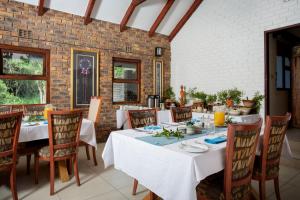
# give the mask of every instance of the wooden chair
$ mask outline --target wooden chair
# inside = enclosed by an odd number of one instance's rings
[[[279,168],[281,152],[283,143],[288,126],[289,120],[291,119],[291,115],[292,114],[288,113],[284,116],[267,116],[266,120],[266,124],[264,132],[263,141],[261,145],[261,151],[260,156],[255,156],[255,161],[253,175],[252,179],[259,181],[259,186],[260,198],[261,200],[265,199],[266,194],[265,183],[268,180],[273,180],[274,182],[275,191],[277,199],[281,199],[280,197],[279,182],[278,175],[279,177]]]
[[[173,122],[179,122],[188,121],[192,119],[192,107],[190,106],[186,107],[175,107],[171,109],[171,111]]]
[[[9,171],[10,173],[10,184],[12,195],[14,200],[18,200],[16,185],[16,173],[17,151],[17,147],[19,136],[22,117],[23,112],[15,112],[13,113],[12,113],[0,115],[0,171]]]
[[[251,194],[251,180],[254,161],[257,145],[259,138],[262,122],[262,118],[258,122],[251,124],[230,124],[228,127],[227,139],[225,169],[223,173],[223,171],[208,177],[202,181],[200,183],[196,188],[197,194],[197,199],[220,199],[231,200],[249,199]]]
[[[23,112],[23,116],[24,114],[24,112],[25,110],[23,105],[12,105],[11,107],[11,111],[14,112]]]
[[[137,128],[146,126],[151,125],[156,125],[157,123],[157,117],[156,110],[154,109],[147,109],[145,110],[128,110],[128,116],[129,124],[129,128]],[[135,178],[133,188],[132,195],[136,195],[137,185],[138,187],[138,182]]]
[[[156,110],[154,109],[147,109],[145,110],[128,110],[128,116],[129,124],[129,128],[137,128],[146,126],[151,125],[156,125],[157,123],[157,119]]]
[[[100,113],[102,98],[99,96],[92,96],[91,99],[88,114],[88,120],[90,120],[94,122],[94,125],[96,129],[96,125],[99,123],[100,117]],[[94,165],[97,166],[96,150],[95,147],[92,147],[92,149]],[[90,160],[89,147],[89,145],[82,141],[81,141],[85,146],[86,151],[87,159]]]
[[[43,140],[19,143],[18,150],[18,155],[21,156],[26,156],[26,160],[27,164],[26,170],[27,174],[30,174],[30,167],[31,159],[31,155],[36,155],[38,154],[38,150],[44,146],[46,146],[48,143],[47,139]],[[43,104],[39,104],[35,105],[26,105],[21,108],[24,110],[24,116],[26,116],[33,117],[31,116],[39,117],[43,117],[44,113],[45,105]]]
[[[36,105],[28,105],[24,106],[24,115],[27,116],[39,116],[43,117],[44,115],[44,110],[46,105],[44,104],[38,104]]]
[[[48,124],[49,142],[49,146],[43,147],[39,152],[39,156],[35,157],[35,161],[36,183],[38,183],[39,164],[39,160],[42,160],[50,162],[50,195],[54,195],[54,187],[55,169],[54,165],[55,161],[73,161],[74,173],[78,187],[80,184],[78,169],[78,160],[77,156],[79,143],[80,130],[82,121],[82,111],[75,110],[73,111],[49,111],[48,116]]]
[[[0,114],[7,114],[11,112],[12,112],[12,107],[10,106],[0,106]]]

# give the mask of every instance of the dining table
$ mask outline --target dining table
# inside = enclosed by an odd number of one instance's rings
[[[102,155],[104,162],[105,168],[112,166],[116,169],[121,171],[134,178],[141,184],[150,190],[152,194],[155,194],[165,200],[197,200],[196,186],[205,178],[224,169],[225,165],[225,158],[226,142],[215,144],[207,144],[204,139],[212,139],[227,136],[227,128],[219,128],[205,132],[200,134],[184,135],[184,138],[175,138],[153,137],[160,130],[148,131],[144,128],[138,129],[129,129],[110,132],[111,133],[105,145]],[[198,144],[207,146],[206,151],[200,152],[192,152],[184,147],[189,144],[195,145]],[[166,123],[159,125],[167,129],[176,129],[177,126],[172,122],[168,127]],[[283,144],[283,149],[286,149],[286,143]],[[264,134],[262,128],[261,136]],[[256,152],[259,153],[259,148]]]
[[[48,129],[48,123],[47,121],[25,122],[23,121],[21,125],[19,137],[19,143],[26,142],[30,142],[49,138]],[[86,119],[83,119],[82,122],[80,133],[80,140],[96,148],[97,149],[96,135],[95,131],[94,122],[90,120]],[[58,161],[58,166],[60,179],[63,183],[69,180],[69,177],[66,165],[66,162],[62,161]]]

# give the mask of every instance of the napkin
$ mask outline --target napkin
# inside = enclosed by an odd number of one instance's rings
[[[227,138],[223,136],[218,136],[220,137],[212,138],[208,138],[204,139],[205,142],[211,144],[218,144],[226,141],[227,139]]]
[[[158,130],[162,128],[159,126],[151,125],[149,126],[145,126],[144,129],[147,130]]]

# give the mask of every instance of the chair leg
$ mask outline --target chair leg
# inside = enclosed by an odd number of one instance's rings
[[[10,185],[13,198],[13,200],[18,200],[16,185],[16,170],[14,166],[11,170],[10,177]]]
[[[277,176],[274,180],[274,184],[275,192],[277,200],[281,200],[280,193],[279,184],[279,180]]]
[[[35,172],[34,179],[35,177],[35,184],[38,184],[39,170],[39,157],[36,153],[34,156],[34,160]]]
[[[132,192],[132,195],[136,195],[137,188],[138,184],[138,182],[135,178],[134,181],[133,188]]]
[[[77,154],[74,158],[74,163],[73,161],[74,169],[74,174],[76,178],[77,185],[80,186],[80,181],[79,176],[78,165]]]
[[[29,176],[30,172],[30,166],[31,158],[31,154],[27,154],[29,155],[26,155],[27,161],[27,166],[26,170],[28,170],[26,172]]]
[[[265,200],[265,194],[266,196],[265,192],[266,194],[265,187],[265,181],[259,181],[259,192],[260,200]]]
[[[54,161],[50,161],[50,195],[54,195],[54,185],[55,171]]]
[[[94,165],[97,166],[98,165],[97,162],[96,152],[96,148],[94,147],[92,147],[92,151],[93,155]]]
[[[90,160],[89,146],[88,144],[85,144],[86,153],[88,161],[89,160]]]
[[[68,159],[67,164],[68,168],[68,172],[70,176],[72,173],[72,159]]]

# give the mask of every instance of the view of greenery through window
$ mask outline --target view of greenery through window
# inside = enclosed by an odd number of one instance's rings
[[[46,103],[46,80],[29,80],[7,79],[0,79],[0,104],[37,104]],[[22,53],[6,52],[2,52],[3,64],[3,75],[43,75],[43,56],[39,55],[26,54]]]

